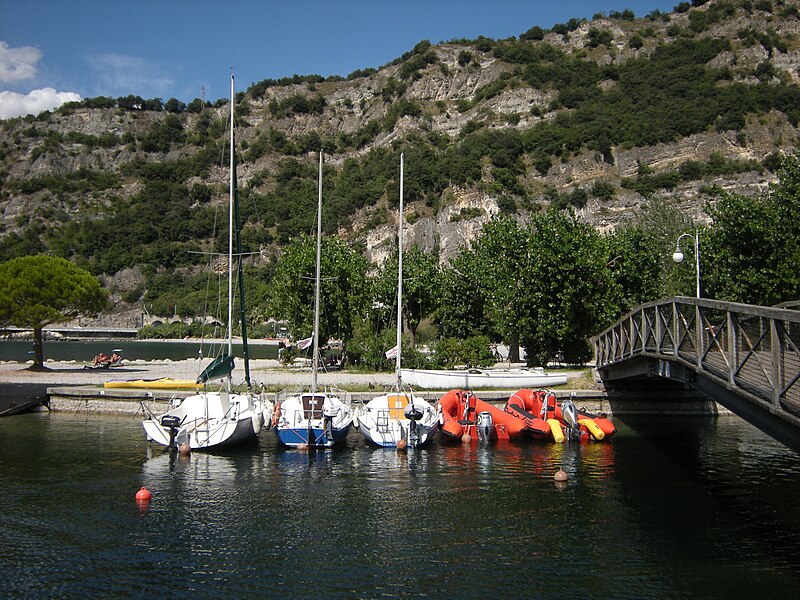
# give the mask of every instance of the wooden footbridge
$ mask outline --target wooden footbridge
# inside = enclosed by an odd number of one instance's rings
[[[794,450],[800,453],[800,311],[783,308],[758,306],[684,297],[673,297],[641,305],[611,327],[593,338],[598,372],[608,390],[640,390],[656,387],[674,390],[678,396],[682,390],[696,389]]]

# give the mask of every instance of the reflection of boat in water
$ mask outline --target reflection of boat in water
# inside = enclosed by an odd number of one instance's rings
[[[403,266],[403,154],[401,154],[398,241],[398,266],[396,332],[396,345],[394,349],[395,359],[395,393],[386,393],[371,399],[357,414],[356,423],[360,431],[368,441],[382,447],[419,447],[429,443],[439,426],[439,413],[428,401],[414,395],[412,391],[403,392],[401,376]]]
[[[423,389],[475,389],[479,388],[490,389],[510,390],[531,387],[551,387],[564,384],[567,379],[565,375],[554,375],[546,373],[542,367],[530,369],[483,369],[439,370],[403,369],[401,373],[404,383]]]
[[[231,75],[229,223],[228,250],[228,295],[227,352],[220,355],[201,373],[197,380],[198,385],[218,379],[225,379],[222,389],[215,391],[201,391],[182,400],[174,400],[172,409],[163,414],[157,415],[143,402],[142,406],[146,417],[142,423],[148,439],[164,446],[174,447],[187,444],[193,449],[209,449],[221,446],[227,446],[253,439],[259,434],[263,424],[271,422],[272,405],[263,394],[251,393],[246,327],[244,293],[236,191],[236,175],[234,125],[234,79]],[[239,297],[246,383],[248,391],[241,393],[233,393],[231,373],[235,367],[233,355],[233,285],[234,245],[236,250],[239,286]]]
[[[505,412],[524,422],[534,419],[547,425],[546,435],[550,439],[560,442],[565,439],[596,440],[609,439],[617,431],[612,422],[603,415],[594,415],[582,410],[577,409],[572,398],[564,401],[559,404],[554,393],[548,390],[539,390],[523,389],[513,394],[506,403]]]
[[[455,389],[446,393],[439,401],[442,413],[442,421],[441,430],[444,437],[451,440],[461,440],[466,435],[484,442],[508,439],[514,440],[528,437],[544,439],[548,432],[547,425],[540,419],[532,419],[524,421],[478,398],[470,391]]]
[[[321,273],[321,229],[323,156],[320,152],[319,161],[319,187],[317,217],[316,261],[314,321],[312,340],[313,353],[312,362],[312,377],[310,390],[290,395],[282,400],[278,400],[275,410],[275,430],[280,443],[292,447],[306,446],[310,448],[319,447],[330,447],[345,440],[353,422],[353,417],[350,394],[333,388],[318,391],[320,293]]]
[[[109,381],[104,383],[104,388],[123,389],[195,389],[202,387],[202,384],[198,384],[195,380],[164,378],[159,378],[155,379],[140,379]]]

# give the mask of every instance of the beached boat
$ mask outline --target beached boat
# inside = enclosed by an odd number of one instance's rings
[[[310,390],[283,396],[285,392],[279,394],[274,415],[275,432],[281,444],[291,447],[330,447],[345,439],[353,423],[353,415],[350,394],[334,388],[318,390],[320,288],[321,272],[321,239],[322,179],[323,156],[320,152],[318,194],[314,318],[312,341],[312,373]]]
[[[420,447],[430,442],[439,426],[439,411],[427,401],[414,395],[412,391],[403,391],[401,373],[403,264],[403,201],[404,157],[401,153],[398,241],[398,264],[396,334],[396,346],[386,354],[394,352],[395,362],[395,391],[374,397],[357,412],[356,423],[359,430],[369,442],[382,447]]]
[[[175,448],[187,443],[191,449],[210,449],[255,439],[265,422],[271,423],[272,405],[263,394],[251,394],[244,297],[236,188],[236,175],[234,121],[234,78],[231,74],[230,121],[229,232],[228,247],[228,302],[227,351],[216,358],[199,376],[195,383],[203,384],[220,379],[224,380],[220,390],[212,391],[205,390],[181,400],[175,399],[173,408],[162,414],[155,414],[146,404],[141,403],[146,416],[142,423],[149,441]],[[239,294],[242,336],[247,392],[233,393],[231,374],[235,366],[233,355],[233,267],[235,261],[238,266]]]
[[[522,420],[493,405],[481,400],[470,391],[455,389],[446,393],[439,401],[441,407],[442,419],[441,431],[445,439],[456,441],[477,440],[483,442],[491,442],[499,440],[515,440],[527,438],[545,439],[549,430],[547,424],[540,419],[532,419],[528,422]]]
[[[157,379],[138,379],[109,381],[104,383],[104,388],[121,389],[196,389],[200,388],[204,385],[195,380],[183,379],[159,378]]]
[[[401,375],[405,383],[423,389],[491,389],[510,390],[537,387],[551,387],[565,384],[567,380],[566,375],[555,375],[546,373],[542,367],[529,369],[525,368],[515,369],[483,369],[441,370],[403,369]]]
[[[505,411],[524,422],[534,418],[547,423],[547,438],[561,443],[564,439],[577,440],[608,440],[616,431],[615,425],[604,415],[594,415],[583,410],[578,410],[574,403],[574,395],[560,403],[556,399],[555,393],[548,390],[540,390],[522,389],[511,395],[505,406]]]

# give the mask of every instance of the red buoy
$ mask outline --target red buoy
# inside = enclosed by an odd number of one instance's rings
[[[145,488],[147,487],[142,487],[135,495],[136,502],[139,504],[145,503],[149,503],[151,499],[152,495],[150,491]]]

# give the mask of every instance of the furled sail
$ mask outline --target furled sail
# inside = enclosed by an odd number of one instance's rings
[[[215,359],[212,363],[208,365],[198,377],[196,383],[200,384],[213,379],[219,379],[228,376],[233,370],[235,366],[234,357],[227,354],[223,354]]]

